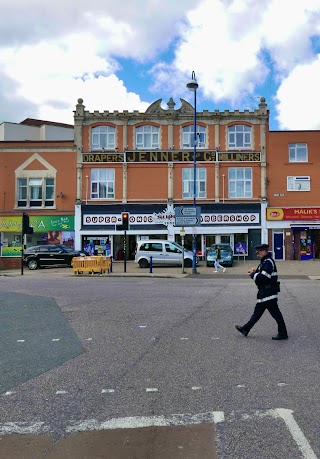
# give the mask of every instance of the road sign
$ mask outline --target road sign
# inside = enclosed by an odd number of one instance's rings
[[[181,226],[179,227],[190,226],[200,226],[201,224],[201,207],[199,206],[196,206],[192,207],[175,207],[175,226]]]

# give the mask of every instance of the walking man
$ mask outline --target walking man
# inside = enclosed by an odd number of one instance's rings
[[[257,301],[253,314],[248,322],[242,326],[236,325],[236,329],[245,336],[247,336],[250,330],[261,317],[267,308],[271,315],[276,321],[278,325],[278,334],[271,339],[276,340],[284,340],[288,339],[287,329],[281,312],[278,306],[278,292],[280,291],[277,272],[277,268],[275,262],[269,252],[269,246],[266,244],[262,244],[255,247],[258,258],[260,258],[260,263],[257,269],[253,269],[247,273],[255,282],[258,288]]]
[[[217,247],[216,252],[215,266],[215,270],[214,272],[218,273],[218,268],[221,268],[223,271],[224,273],[226,270],[227,269],[220,264],[221,256],[221,252],[219,247]]]

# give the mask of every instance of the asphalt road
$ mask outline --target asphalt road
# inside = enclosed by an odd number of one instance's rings
[[[256,291],[253,282],[246,278],[189,276],[181,278],[80,277],[57,274],[38,274],[18,277],[0,277],[1,325],[0,410],[1,458],[54,457],[59,458],[154,458],[169,459],[215,458],[215,447],[218,459],[320,459],[319,421],[320,417],[319,371],[320,282],[304,278],[282,279],[280,305],[286,321],[290,337],[288,341],[276,342],[270,339],[277,332],[274,320],[266,313],[246,339],[233,327],[248,319],[254,307]]]

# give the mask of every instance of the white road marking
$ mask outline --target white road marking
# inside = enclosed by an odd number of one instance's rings
[[[16,392],[11,391],[7,391],[7,393],[6,391],[4,395],[7,396],[14,394]]]
[[[309,443],[293,416],[293,411],[288,409],[279,408],[277,409],[272,409],[264,411],[257,411],[251,415],[243,415],[241,419],[253,419],[256,417],[261,417],[261,418],[269,416],[277,419],[281,418],[285,423],[288,429],[302,454],[303,459],[318,459],[311,447]]]
[[[193,385],[192,390],[200,390],[203,388],[200,386],[194,386]]]
[[[244,385],[241,384],[237,385],[237,387],[242,388],[247,387]]]
[[[39,422],[31,424],[27,423],[28,422],[23,423],[7,422],[7,423],[0,425],[0,433],[1,435],[14,433],[26,435],[27,434],[33,435],[46,433],[50,430],[49,427],[44,424],[44,422]]]
[[[144,325],[140,325],[137,327],[142,328],[146,328],[146,326]]]
[[[278,415],[283,419],[293,438],[298,446],[302,454],[304,459],[317,459],[317,458],[308,441],[304,435],[302,431],[296,422],[293,416],[293,410],[279,408],[275,410]]]
[[[188,340],[190,338],[185,337],[181,337],[180,340]]]
[[[113,393],[116,391],[113,389],[102,389],[101,393]]]
[[[286,386],[289,384],[283,383],[279,383],[276,385],[281,386]]]
[[[16,341],[18,342],[25,342],[25,340],[23,339],[19,340]]]
[[[66,432],[70,433],[75,432],[94,430],[110,430],[122,428],[134,428],[170,426],[179,426],[206,423],[218,423],[224,421],[224,412],[210,412],[208,413],[202,413],[194,415],[190,414],[176,414],[169,416],[136,417],[116,418],[103,422],[98,421],[94,419],[78,422],[74,422],[66,428]]]
[[[90,341],[92,340],[92,338],[88,338],[85,340]]]
[[[158,389],[156,388],[146,388],[146,392],[158,392]]]
[[[56,390],[56,395],[63,395],[67,393],[67,391],[62,390],[58,390],[57,392]]]
[[[60,339],[52,339],[53,343],[55,341],[60,341]]]

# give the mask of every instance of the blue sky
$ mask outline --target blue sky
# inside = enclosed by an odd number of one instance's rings
[[[270,126],[271,130],[286,129],[293,130],[320,129],[318,82],[320,78],[320,0],[188,0],[174,2],[169,0],[93,0],[89,3],[84,0],[45,2],[38,0],[11,0],[2,9],[0,22],[0,121],[18,122],[28,117],[68,123],[72,124],[75,105],[81,96],[88,111],[138,110],[143,111],[155,100],[162,98],[164,106],[171,96],[179,107],[179,98],[186,98],[193,104],[193,95],[185,88],[194,70],[198,81],[197,110],[252,110],[258,105],[260,96],[265,96],[270,112]]]

